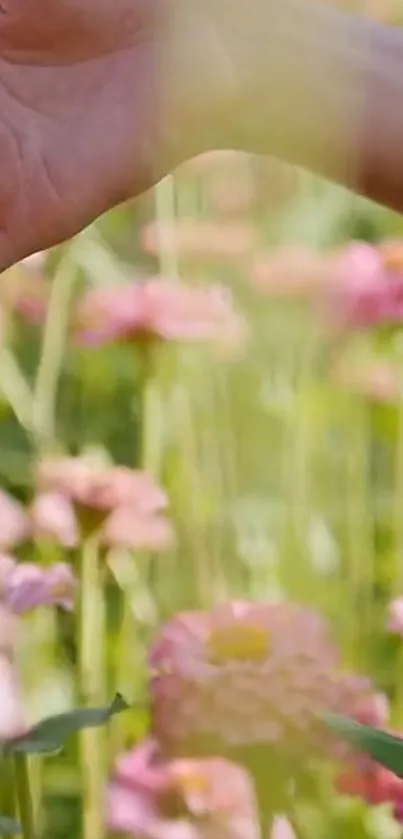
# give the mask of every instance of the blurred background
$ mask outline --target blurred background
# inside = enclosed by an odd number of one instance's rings
[[[390,703],[390,725],[397,730],[403,726],[403,612],[393,634],[387,629],[392,606],[403,590],[403,219],[305,173],[276,162],[231,152],[210,153],[187,164],[142,198],[109,214],[64,247],[36,255],[5,273],[0,285],[0,549],[25,561],[45,564],[63,559],[76,567],[79,545],[58,505],[38,506],[33,474],[36,462],[47,455],[78,455],[148,470],[167,493],[173,538],[164,533],[146,536],[139,551],[112,541],[105,568],[108,630],[106,665],[108,694],[117,686],[138,708],[123,721],[125,742],[132,742],[146,731],[145,653],[148,640],[162,620],[183,608],[207,607],[226,598],[293,599],[324,611],[341,646],[345,665],[370,676]],[[76,648],[73,615],[57,610],[40,610],[25,619],[29,627],[21,653],[27,713],[31,721],[74,705]],[[79,834],[80,786],[74,741],[56,758],[45,759],[35,776],[45,794],[46,836],[66,839]],[[371,807],[359,797],[334,795],[323,808],[309,814],[309,835],[325,839],[342,835],[391,839],[402,832],[387,806]],[[118,312],[121,286],[147,285],[157,277],[168,283],[166,297],[143,301],[145,325]],[[398,0],[345,1],[360,13],[398,24],[402,10]],[[168,284],[181,280],[197,297],[172,304]],[[29,525],[29,537],[12,524],[21,515]],[[126,630],[122,637],[119,619],[123,589]],[[173,315],[158,322],[160,306],[172,307]]]

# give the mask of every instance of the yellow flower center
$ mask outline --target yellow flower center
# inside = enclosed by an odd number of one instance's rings
[[[263,629],[262,627],[238,624],[226,627],[220,627],[212,630],[208,644],[211,662],[218,664],[222,664],[230,660],[248,661],[263,661],[267,656],[269,652],[269,642],[267,630]]]
[[[176,773],[176,780],[178,785],[185,797],[192,796],[204,796],[208,789],[208,785],[206,775],[196,769],[191,769],[188,767],[181,767],[179,766]]]

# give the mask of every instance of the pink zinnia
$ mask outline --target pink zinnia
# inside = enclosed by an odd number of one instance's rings
[[[378,360],[367,363],[356,363],[354,359],[345,358],[338,361],[331,370],[331,378],[337,386],[357,395],[379,402],[390,403],[396,403],[402,392],[401,380],[396,369],[388,361]]]
[[[335,785],[338,792],[343,795],[360,798],[368,804],[374,806],[387,803],[391,803],[394,799],[398,780],[394,774],[373,761],[363,759],[362,767],[357,761],[357,766],[352,766],[340,772],[335,781]],[[403,782],[400,780],[399,782],[403,790]]]
[[[111,547],[120,547],[135,550],[164,550],[172,546],[174,539],[173,527],[168,518],[159,511],[141,511],[134,505],[117,507],[108,517],[103,526],[101,536],[103,542]]]
[[[141,245],[147,254],[158,256],[160,245],[160,237],[169,238],[179,257],[188,260],[195,260],[203,262],[210,261],[229,262],[236,265],[240,259],[250,256],[256,244],[256,228],[251,224],[243,222],[220,222],[200,221],[192,219],[181,219],[177,222],[166,222],[162,230],[159,222],[152,222],[141,230]]]
[[[403,272],[403,239],[398,239],[390,238],[385,240],[378,245],[378,249],[382,260],[383,265],[386,270],[397,272]]]
[[[30,525],[28,517],[22,504],[6,492],[0,489],[0,550],[10,548],[26,540],[30,534]]]
[[[211,342],[226,346],[231,343],[234,347],[244,343],[246,333],[245,320],[236,312],[229,292],[218,286],[191,287],[179,282],[155,278],[147,281],[127,283],[118,288],[114,286],[106,287],[89,292],[82,301],[77,313],[78,333],[82,342],[94,345],[116,340],[125,341],[161,340],[166,341],[192,341]]]
[[[6,555],[0,555],[0,602],[8,609],[10,613],[21,614],[35,607],[43,605],[57,605],[67,610],[72,610],[77,585],[74,575],[69,565],[60,562],[48,567],[42,567],[29,563],[18,563],[13,558]]]
[[[40,540],[49,540],[57,543],[66,548],[73,548],[77,546],[79,539],[77,521],[71,501],[60,493],[52,492],[45,492],[37,495],[31,506],[30,515],[34,537]]]
[[[112,831],[126,833],[140,839],[258,839],[259,833],[256,803],[252,784],[246,772],[238,766],[222,758],[194,759],[163,762],[157,746],[153,741],[146,741],[118,759],[107,799],[107,825]]]
[[[259,291],[272,297],[305,297],[314,294],[325,285],[326,277],[326,262],[323,256],[316,252],[302,247],[289,247],[258,254],[251,265],[251,282]]]
[[[224,754],[252,765],[261,746],[268,762],[280,778],[282,766],[288,776],[300,772],[309,753],[320,754],[328,752],[329,742],[321,718],[326,711],[349,713],[371,691],[369,682],[359,677],[341,674],[337,650],[332,642],[326,622],[315,612],[293,603],[235,603],[216,608],[211,612],[191,612],[178,615],[165,625],[150,652],[150,692],[154,734],[168,755]]]
[[[274,816],[270,833],[270,839],[296,839],[296,835],[290,822],[285,816]]]
[[[26,728],[24,717],[20,685],[15,662],[15,654],[18,632],[18,619],[4,607],[0,605],[0,742],[19,736],[25,732]]]
[[[384,804],[392,804],[392,811],[395,818],[399,823],[403,824],[403,779],[382,766],[367,755],[359,753],[354,753],[335,778],[335,786],[337,791],[344,795],[360,798],[367,804],[373,806]]]
[[[390,263],[384,261],[380,250],[370,245],[360,242],[351,244],[334,259],[333,269],[331,269],[332,281],[327,301],[329,318],[337,329],[366,329],[397,324],[403,322],[403,272],[390,267]]]
[[[167,503],[166,496],[147,473],[140,470],[132,470],[123,466],[107,466],[95,462],[87,457],[44,460],[39,467],[37,479],[40,490],[47,492],[54,492],[63,496],[73,503],[81,525],[87,531],[99,528],[111,512],[117,508],[131,506],[139,512],[145,514],[164,509]]]
[[[350,709],[350,715],[358,722],[364,725],[379,728],[386,728],[389,718],[389,703],[386,695],[379,692],[365,694],[357,694],[356,702],[352,701]]]

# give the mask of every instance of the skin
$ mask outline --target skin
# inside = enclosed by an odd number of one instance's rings
[[[274,4],[266,0],[238,0],[225,0],[207,0],[202,4],[189,0],[40,0],[0,0],[0,270],[33,252],[65,240],[109,208],[145,190],[182,161],[209,148],[229,147],[279,156],[341,181],[387,205],[403,209],[403,119],[400,115],[403,90],[403,37],[382,26],[369,27],[343,13],[336,13],[306,0],[287,0]],[[375,133],[370,127],[374,120],[383,130]]]
[[[190,50],[189,32],[194,31],[195,20],[182,15],[180,32],[172,14],[165,20],[155,0],[41,0],[39,15],[38,4],[32,0],[3,0],[0,4],[0,268],[4,268],[25,255],[52,245],[71,236],[107,209],[144,190],[193,151],[193,136],[198,138],[194,153],[203,147],[204,128],[195,112],[195,105],[188,106],[194,91],[179,83],[179,78],[190,78],[190,66],[199,73],[197,50]],[[189,48],[180,48],[181,37],[188,38]]]

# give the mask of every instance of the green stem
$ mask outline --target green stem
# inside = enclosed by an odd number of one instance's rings
[[[163,439],[163,419],[160,392],[153,373],[153,357],[145,365],[145,371],[141,385],[142,393],[140,444],[139,467],[145,470],[156,479],[158,479],[161,463]]]
[[[373,522],[371,510],[371,433],[369,408],[366,401],[357,396],[350,402],[348,422],[348,447],[346,463],[346,560],[347,564],[346,593],[349,603],[348,614],[350,618],[346,622],[346,652],[351,658],[349,664],[354,667],[361,667],[366,671],[373,630],[374,540]]]
[[[280,585],[285,587],[288,595],[302,602],[320,601],[322,597],[322,587],[320,579],[312,565],[309,548],[310,531],[313,506],[313,495],[312,472],[315,455],[316,440],[313,431],[311,418],[306,408],[308,395],[314,379],[315,365],[319,343],[319,336],[316,322],[307,320],[304,314],[301,321],[301,332],[297,335],[289,355],[285,357],[285,375],[293,388],[295,401],[293,409],[285,414],[284,461],[283,481],[287,524],[285,529],[283,554],[280,566]]]
[[[141,368],[139,383],[140,419],[138,427],[139,437],[135,467],[145,469],[156,478],[159,472],[161,459],[162,421],[159,393],[153,375],[154,365],[154,350],[152,346],[145,345],[139,349]],[[136,645],[133,640],[143,637],[143,626],[136,625],[137,621],[133,608],[133,581],[121,588],[116,667],[116,687],[129,701],[133,700],[137,669],[134,657]],[[111,744],[114,752],[124,747],[127,734],[127,720],[123,715],[115,717],[111,726]],[[150,580],[154,572],[152,557],[143,553],[139,560],[141,564],[139,576],[136,581],[136,588],[148,585],[155,594],[154,587]],[[143,661],[138,661],[140,669]],[[131,666],[127,667],[130,660]]]
[[[53,280],[51,297],[43,335],[41,354],[33,398],[32,411],[32,422],[34,434],[41,448],[45,448],[53,444],[55,436],[55,413],[57,397],[57,393],[66,346],[71,301],[77,274],[76,268],[72,259],[72,246],[68,246],[63,252],[59,266]]]
[[[79,619],[79,692],[80,703],[85,707],[103,705],[105,701],[106,687],[105,646],[105,607],[98,546],[95,538],[88,538],[83,547],[81,573],[81,597]],[[101,727],[82,731],[80,737],[80,754],[83,809],[83,839],[102,839],[104,831],[103,799],[106,781],[106,731]]]
[[[402,397],[399,395],[398,412],[398,424],[395,460],[394,514],[394,530],[395,552],[397,560],[397,568],[394,576],[395,578],[396,593],[399,597],[403,592],[403,573],[401,567],[401,560],[403,548],[403,519],[402,515],[403,493],[403,404]],[[403,719],[403,681],[400,675],[397,681],[393,714],[394,712],[394,724],[401,726]],[[403,662],[403,646],[399,653],[399,665],[396,672],[401,674],[401,666]]]
[[[19,423],[26,431],[32,431],[32,392],[14,354],[7,347],[3,347],[0,352],[0,393],[2,393],[9,405]]]
[[[15,779],[13,769],[13,764],[9,757],[3,756],[0,759],[0,814],[13,818],[17,817],[16,816]]]
[[[21,826],[21,834],[23,839],[34,839],[35,835],[35,826],[33,800],[32,799],[29,772],[28,757],[23,754],[15,754],[13,758],[14,764],[14,768],[15,786],[20,826]]]
[[[146,470],[157,479],[161,463],[162,428],[160,400],[154,377],[154,347],[145,345],[139,349],[142,354],[139,386],[141,403],[140,410],[140,438],[135,466]],[[175,180],[170,174],[154,189],[155,205],[155,213],[158,227],[159,241],[159,268],[162,275],[175,279],[179,278],[179,269],[175,238],[172,234],[175,220]],[[131,692],[130,675],[128,681],[128,657],[133,660],[132,643],[136,619],[132,606],[132,590],[122,591],[121,602],[120,624],[118,634],[118,656],[116,666],[116,678],[118,686],[127,685],[128,696]],[[117,716],[112,727],[112,744],[114,749],[123,746],[126,730],[126,720]],[[153,579],[155,570],[151,557],[142,556],[141,562],[148,567],[148,582],[154,591]]]
[[[30,628],[35,636],[34,644],[37,644],[41,662],[41,668],[38,668],[38,661],[36,657],[28,664],[28,672],[29,684],[35,691],[38,686],[42,667],[54,670],[56,663],[57,620],[55,609],[48,608],[35,611],[32,616]],[[41,756],[33,755],[30,758],[30,775],[31,793],[33,804],[36,834],[41,836],[44,818],[45,764]],[[36,543],[35,549],[37,565],[48,566],[61,559],[61,552],[57,547],[44,539],[41,543]]]

